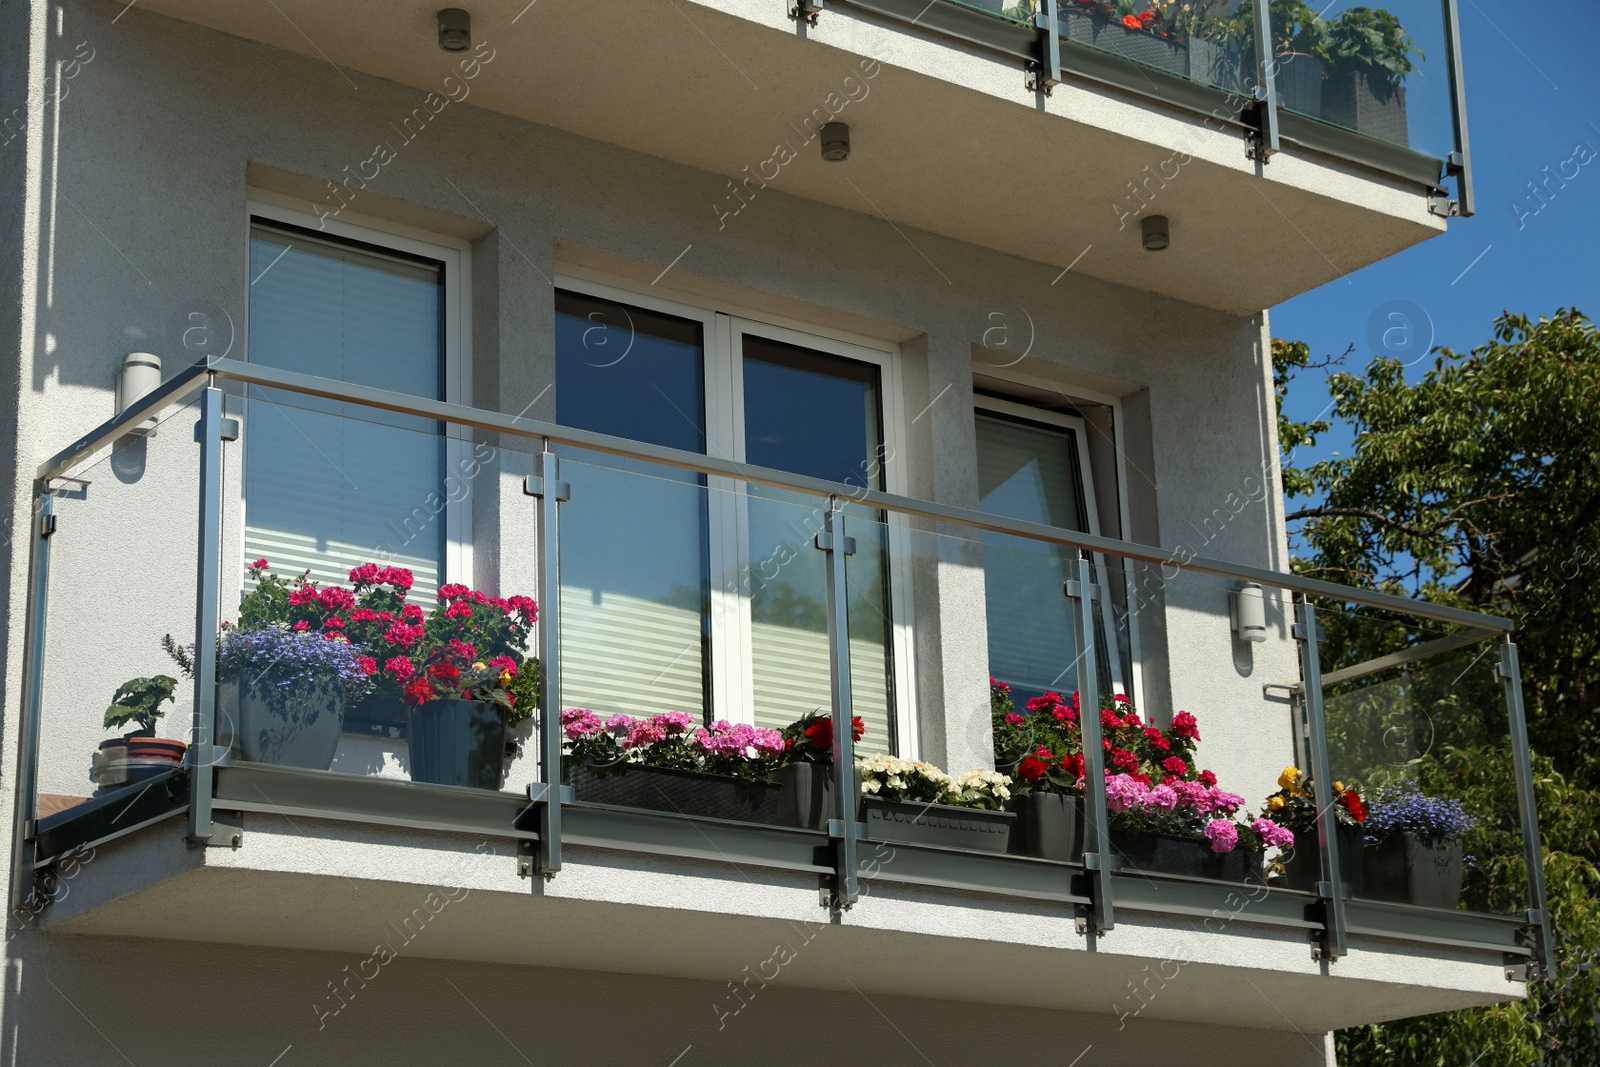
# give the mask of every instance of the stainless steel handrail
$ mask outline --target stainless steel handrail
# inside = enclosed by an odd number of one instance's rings
[[[37,476],[44,481],[58,476],[210,378],[268,387],[555,444],[560,444],[827,498],[834,497],[899,514],[1089,551],[1173,569],[1163,579],[1176,581],[1178,573],[1191,572],[1262,585],[1481,630],[1484,636],[1513,631],[1514,622],[1500,617],[1201,556],[1178,560],[1175,551],[863,488],[521,417],[237,360],[212,358],[188,368],[133,406],[40,465]]]

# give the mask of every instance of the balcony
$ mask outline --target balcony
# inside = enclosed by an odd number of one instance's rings
[[[1156,1018],[1259,1025],[1258,1006],[1233,1007],[1268,981],[1285,1024],[1310,1032],[1512,998],[1550,956],[1515,645],[1503,620],[667,448],[222,358],[188,370],[39,468],[11,908],[52,933],[151,937],[367,953],[385,917],[417,955],[723,980],[749,963],[747,945],[828,929],[788,975],[798,986],[1100,1012]],[[452,760],[454,742],[420,714],[350,706],[321,761],[297,747],[315,731],[310,699],[291,706],[274,734],[245,705],[218,627],[247,623],[236,608],[255,543],[238,491],[242,445],[276,418],[302,427],[344,456],[403,438],[476,460],[447,495],[476,498],[473,572],[484,586],[538,590],[539,714],[490,739],[487,758]],[[644,715],[704,684],[718,715],[762,725],[810,707],[870,724],[860,744],[839,729],[826,750],[837,767],[874,752],[956,759],[976,750],[1026,780],[973,644],[971,621],[998,608],[1035,619],[1081,709],[1111,708],[1079,717],[1083,786],[1040,798],[1068,815],[1056,824],[1020,798],[1002,810],[878,803],[820,785],[680,791],[703,776],[594,775],[548,711],[576,704]],[[1152,837],[1130,824],[1127,769],[1113,760],[1149,730],[1182,746],[1255,816],[1277,796],[1309,813],[1296,840],[1255,852]],[[158,675],[168,633],[193,656],[161,733],[188,737],[181,766],[143,737],[103,740],[100,705],[126,678]],[[709,590],[683,590],[660,580],[702,520],[777,532],[776,573],[715,574]],[[1465,820],[1453,847],[1402,836],[1370,846],[1337,782],[1381,806],[1386,790],[1416,785]],[[745,618],[751,663],[777,671],[775,686],[756,674],[754,707],[716,688],[717,667],[671,629],[727,626]],[[1154,960],[1208,976],[1150,997]],[[660,660],[650,676],[621,676],[619,642],[632,642]],[[350,547],[326,543],[310,569],[342,577]],[[457,917],[450,940],[426,941],[420,930],[445,906]],[[633,567],[658,578],[653,597],[617,577]],[[1113,694],[1131,693],[1148,718],[1135,721]],[[768,602],[742,617],[720,597]],[[343,508],[362,507],[355,469]],[[1041,696],[1034,715],[1071,704]]]
[[[501,56],[451,93],[454,100],[708,172],[673,191],[710,241],[777,241],[753,206],[763,197],[795,196],[1005,253],[1075,273],[1246,316],[1437,235],[1452,213],[1472,214],[1470,164],[1453,0],[1395,0],[1384,7],[1399,20],[1393,47],[1382,56],[1335,60],[1330,42],[1348,4],[1338,2],[1311,26],[1271,27],[1266,3],[1214,0],[1205,15],[1133,30],[1106,16],[1107,5],[1055,0],[1017,5],[928,0],[841,0],[797,22],[788,13],[795,0],[696,3],[625,15],[612,3],[576,2],[474,13],[474,38]],[[334,165],[442,85],[431,7],[379,13],[368,4],[283,3],[283,18],[264,18],[252,4],[153,0],[130,12],[145,57],[173,50],[162,79],[184,78],[178,55],[211,54],[254,92],[229,113],[250,113],[265,96],[305,129],[331,93],[386,80],[421,91],[396,92],[305,160],[286,146],[258,149],[260,162],[312,175],[297,194],[336,205],[342,195],[387,195],[388,175],[369,183]],[[572,151],[571,141],[492,121],[472,131],[466,143],[501,143],[521,174]],[[853,150],[846,168],[823,163],[814,141],[820,124],[833,116],[851,125]],[[1140,248],[1139,219],[1152,214],[1171,218],[1172,247],[1157,258]],[[284,52],[301,54],[290,85],[281,74]],[[466,205],[447,188],[437,207],[461,213]],[[232,93],[211,81],[183,91]],[[607,159],[611,170],[655,163]],[[1378,78],[1379,60],[1406,71]],[[948,273],[937,247],[926,253]],[[519,142],[539,149],[520,158]]]

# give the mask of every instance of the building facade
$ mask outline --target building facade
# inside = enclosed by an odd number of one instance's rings
[[[12,1063],[538,1063],[935,1062],[1040,1055],[1064,1062],[1330,1062],[1332,1029],[1518,998],[1545,945],[1514,651],[1499,619],[1436,610],[1397,624],[1404,603],[1289,577],[1266,308],[1435,235],[1472,206],[1453,2],[1392,4],[1427,57],[1400,86],[1316,60],[1312,26],[1270,27],[1273,5],[1220,4],[1206,24],[1159,4],[1131,15],[1078,1],[993,10],[969,4],[535,1],[445,13],[413,3],[23,2],[1,5],[6,375],[5,759],[11,858],[4,1041]],[[1029,853],[1017,804],[1008,847],[920,840],[837,795],[812,819],[712,816],[555,785],[561,708],[779,729],[816,711],[861,717],[865,734],[831,751],[1024,774],[995,744],[991,678],[1025,699],[1128,700],[1159,734],[1198,718],[1197,760],[1256,814],[1291,766],[1318,778],[1313,830],[1241,874],[1164,870],[1115,834],[1126,807],[1099,782],[1119,723],[1082,724],[1084,840],[1068,859]],[[418,706],[348,701],[323,759],[250,720],[213,635],[251,624],[241,599],[268,574],[349,587],[365,563],[406,571],[405,604],[534,597],[543,715],[514,717],[488,783],[440,777]],[[1333,777],[1378,787],[1439,756],[1457,718],[1475,714],[1505,773],[1466,800],[1504,822],[1479,863],[1524,864],[1525,899],[1444,901],[1383,897],[1358,882],[1364,839],[1339,832]],[[173,678],[155,735],[187,743],[182,757],[119,740],[101,713],[126,680]]]

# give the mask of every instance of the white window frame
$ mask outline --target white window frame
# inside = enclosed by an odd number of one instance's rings
[[[739,463],[744,455],[744,430],[742,337],[753,335],[875,365],[879,368],[884,492],[903,495],[907,492],[900,347],[896,344],[769,315],[720,300],[713,303],[674,292],[667,297],[659,287],[647,287],[576,267],[559,268],[554,287],[696,321],[702,325],[706,455]],[[748,581],[737,592],[711,587],[711,701],[716,714],[733,722],[753,720],[752,627]],[[908,758],[917,758],[916,698],[909,528],[903,516],[887,514],[895,750]],[[746,508],[737,500],[745,494],[746,484],[738,479],[708,475],[708,523],[712,573],[746,574],[751,563]]]
[[[244,226],[245,324],[241,348],[244,360],[248,360],[251,278],[250,237],[253,221],[278,222],[433,260],[443,265],[444,325],[443,382],[445,403],[469,404],[472,395],[471,354],[471,245],[465,240],[347,211],[338,218],[317,216],[311,202],[257,188],[248,190]],[[472,507],[470,494],[457,502],[445,494],[445,544],[442,581],[474,585]],[[464,470],[473,450],[469,428],[446,423],[445,472]],[[241,495],[238,502],[239,530],[245,529],[245,503]],[[245,587],[244,561],[240,553],[238,586]],[[243,444],[248,449],[248,429]]]
[[[974,403],[976,411],[987,411],[1043,426],[1066,430],[1073,436],[1083,493],[1084,515],[1088,533],[1098,536],[1102,534],[1092,470],[1089,460],[1087,424],[1082,418],[1014,401],[976,393]],[[1115,614],[1109,597],[1101,597],[1101,613],[1111,661],[1108,665],[1114,690],[1134,697],[1132,679],[1122,678],[1122,667],[1116,639]],[[1103,554],[1095,553],[1099,563],[1104,563]],[[1134,670],[1137,674],[1137,657],[1131,655],[1135,662]],[[1132,634],[1130,629],[1130,650]]]

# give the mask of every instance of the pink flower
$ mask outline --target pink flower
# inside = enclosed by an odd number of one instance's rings
[[[412,587],[414,580],[412,572],[408,569],[397,567],[387,567],[378,572],[377,579],[379,583],[392,585],[401,590],[408,590]]]
[[[1213,810],[1224,812],[1230,815],[1246,803],[1244,797],[1212,787],[1208,791],[1210,795]]]
[[[384,635],[385,640],[409,649],[415,642],[423,636],[423,627],[419,625],[408,625],[402,622],[395,622],[389,626]]]
[[[614,732],[627,730],[636,721],[631,716],[621,713],[616,713],[609,717],[604,723],[606,730]]]
[[[1107,777],[1106,782],[1107,806],[1111,811],[1126,811],[1142,804],[1147,791],[1139,782],[1125,774],[1115,774]]]
[[[1158,808],[1164,811],[1173,811],[1178,801],[1178,795],[1172,787],[1164,784],[1153,787],[1148,794],[1148,805]]]
[[[325,608],[331,611],[349,610],[355,606],[355,598],[351,591],[341,586],[331,586],[320,591],[317,598]]]
[[[401,620],[408,621],[414,623],[420,623],[424,621],[425,616],[423,611],[418,605],[408,603],[403,606],[401,612]]]
[[[1261,838],[1265,844],[1271,847],[1290,848],[1294,843],[1294,834],[1289,830],[1266,818],[1257,818],[1251,823],[1251,827]]]
[[[264,558],[260,558],[250,564],[249,569],[257,571],[264,571],[270,568],[269,562]]]
[[[1021,725],[1024,721],[1023,715],[1012,712],[1005,715],[1005,721],[1011,725]]]
[[[463,617],[470,617],[473,612],[473,606],[468,600],[456,600],[450,604],[445,613],[446,618]]]
[[[499,671],[509,671],[514,677],[517,673],[518,665],[515,658],[508,656],[493,657],[486,661],[486,666]]]
[[[386,660],[383,669],[398,681],[407,679],[415,673],[415,665],[407,656],[397,655]]]
[[[591,709],[564,709],[560,714],[560,720],[566,736],[569,740],[576,740],[585,735],[597,732],[602,729],[598,715]]]
[[[1211,843],[1211,850],[1218,853],[1227,853],[1233,851],[1238,843],[1238,834],[1236,825],[1229,819],[1213,819],[1205,826],[1205,836]]]
[[[451,638],[449,644],[452,654],[470,661],[475,657],[476,648],[473,643]]]
[[[346,621],[342,618],[338,616],[331,616],[324,621],[324,626],[331,628],[341,628],[346,625]]]
[[[466,595],[469,591],[467,586],[457,583],[450,583],[441,586],[438,591],[438,599],[447,601],[454,600]]]
[[[293,629],[299,631],[309,629],[309,623],[305,620],[299,620],[294,624]]]
[[[289,603],[293,606],[301,606],[318,602],[318,592],[314,586],[300,586],[291,590],[288,595]]]
[[[350,621],[373,621],[379,618],[378,614],[370,608],[359,607],[352,610],[349,614]]]
[[[362,584],[373,583],[378,580],[380,571],[376,563],[368,562],[351,569],[349,573],[349,580],[354,583]]]

